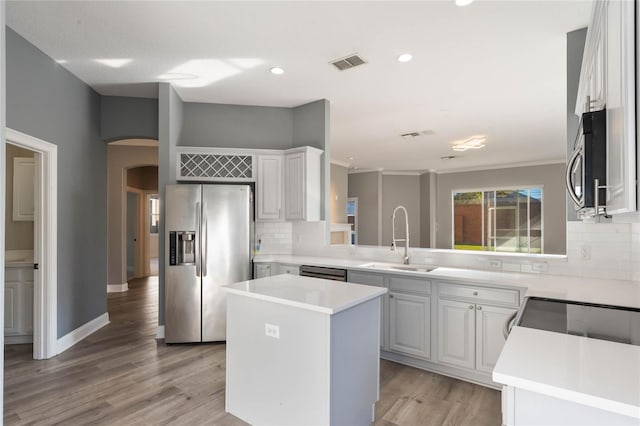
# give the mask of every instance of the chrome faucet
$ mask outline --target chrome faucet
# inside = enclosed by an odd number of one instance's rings
[[[392,219],[392,240],[391,250],[394,251],[397,245],[396,243],[400,241],[405,241],[404,258],[403,263],[408,266],[409,262],[408,252],[409,242],[409,232],[408,215],[407,211],[405,207],[400,205],[395,208],[393,212]],[[405,219],[405,239],[397,239],[395,236],[395,222],[396,212],[400,209],[404,211]]]

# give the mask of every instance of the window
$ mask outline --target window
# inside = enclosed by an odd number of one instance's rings
[[[506,189],[453,192],[453,249],[505,252],[538,253],[543,253],[542,201],[542,188],[537,187],[518,189]]]
[[[158,232],[160,212],[159,202],[159,198],[157,194],[154,194],[149,197],[150,203],[150,234],[157,234]]]

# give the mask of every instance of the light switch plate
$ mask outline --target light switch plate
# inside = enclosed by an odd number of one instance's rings
[[[271,337],[278,339],[280,338],[279,327],[279,326],[267,323],[265,323],[265,332],[266,336]]]

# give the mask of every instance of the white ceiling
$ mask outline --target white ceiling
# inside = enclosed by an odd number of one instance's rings
[[[185,63],[204,66],[189,73],[204,73],[200,79],[178,81],[203,87],[176,87],[184,101],[292,107],[326,97],[331,103],[331,159],[363,169],[408,170],[453,170],[517,164],[565,161],[566,149],[566,33],[587,26],[592,1],[500,1],[478,0],[465,8],[448,1],[292,2],[223,2],[7,1],[7,24],[51,57],[68,61],[62,65],[103,95],[156,97],[158,75],[169,72],[184,72]],[[475,135],[487,135],[486,148],[458,153],[451,150],[452,142]],[[356,52],[369,63],[341,73],[327,62]],[[97,63],[94,59],[132,59],[128,64],[116,69]],[[400,134],[431,129],[435,134],[406,142]],[[414,61],[400,64],[395,58],[403,52],[413,53]],[[268,71],[273,66],[282,66],[286,72],[278,77]],[[440,160],[446,155],[457,155],[454,160]]]

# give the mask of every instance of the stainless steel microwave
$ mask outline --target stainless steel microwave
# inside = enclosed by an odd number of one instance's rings
[[[576,211],[585,213],[588,209],[594,209],[598,206],[604,206],[606,201],[606,133],[606,109],[582,114],[573,152],[569,158],[566,173],[566,184],[569,195],[575,204]]]

